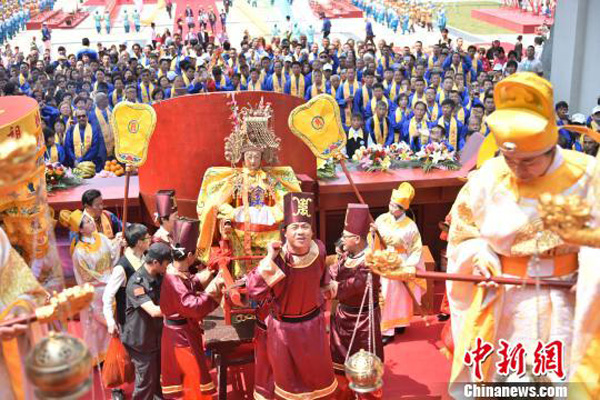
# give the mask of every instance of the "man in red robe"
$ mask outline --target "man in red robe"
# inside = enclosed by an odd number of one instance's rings
[[[267,354],[273,373],[275,395],[279,398],[292,400],[301,398],[316,399],[331,397],[337,388],[337,382],[334,376],[330,350],[327,340],[323,312],[324,297],[321,290],[330,291],[330,277],[325,262],[326,253],[324,245],[319,241],[313,239],[312,221],[314,216],[314,197],[312,193],[287,193],[284,198],[284,228],[285,244],[275,241],[269,243],[266,256],[253,271],[247,275],[248,294],[257,301],[270,299],[270,315],[266,318],[267,336]]]
[[[270,312],[270,307],[269,300],[267,299],[259,303],[255,311],[256,316],[254,334],[254,358],[255,362],[254,385],[254,399],[258,400],[275,399],[275,389],[273,377],[273,370],[268,358],[267,345],[267,329],[266,320]]]
[[[197,274],[193,274],[188,270],[198,261],[195,255],[199,229],[199,220],[180,219],[175,221],[173,239],[176,244],[173,253],[173,264],[164,277],[162,282],[160,307],[164,317],[161,345],[161,383],[163,395],[169,398],[174,396],[186,399],[211,399],[215,388],[209,373],[209,369],[202,345],[202,330],[200,325],[203,318],[219,306],[221,295],[222,280],[218,278],[212,280],[212,272],[206,269]]]
[[[330,344],[334,368],[339,385],[340,391],[338,399],[354,399],[354,394],[348,387],[344,365],[347,358],[362,349],[373,352],[383,361],[383,346],[380,327],[381,314],[378,302],[380,291],[380,284],[379,275],[371,274],[369,267],[365,264],[365,255],[367,248],[367,238],[370,228],[370,217],[368,205],[350,203],[347,207],[344,230],[342,236],[343,247],[345,252],[338,262],[332,266],[332,277],[333,297],[338,299],[337,308],[331,319]],[[372,275],[373,292],[371,298],[367,298],[361,311],[361,305],[367,286],[367,281],[370,274]],[[374,327],[374,343],[369,344],[369,330],[372,323]],[[369,398],[381,398],[381,389],[370,394]],[[360,321],[355,338],[352,343],[352,337],[360,313]],[[369,321],[369,303],[373,308],[373,321]]]

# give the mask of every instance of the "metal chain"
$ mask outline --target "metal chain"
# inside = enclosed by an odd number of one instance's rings
[[[374,296],[373,279],[372,274],[370,271],[367,278],[367,286],[369,293],[369,316],[368,314],[369,322],[369,352],[375,354],[376,350],[375,326],[374,309]]]
[[[367,284],[363,296],[358,314],[356,320],[356,322],[351,339],[347,352],[345,362],[347,362],[349,358],[352,348],[360,323],[361,316],[364,309],[365,301],[369,293],[369,289],[370,283],[369,278],[367,278]],[[370,329],[369,331],[369,342],[370,340]],[[369,318],[369,316],[366,317]],[[369,275],[370,277],[370,272]]]
[[[541,321],[540,317],[541,313],[540,307],[540,297],[541,293],[540,278],[540,257],[539,242],[542,236],[542,231],[538,231],[535,238],[535,253],[531,259],[536,275],[535,280],[536,302],[536,323],[537,335],[538,341],[541,337]]]

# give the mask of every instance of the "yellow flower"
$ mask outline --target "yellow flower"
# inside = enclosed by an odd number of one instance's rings
[[[391,165],[391,161],[389,156],[386,156],[382,162],[381,161],[382,170],[387,170],[389,169]]]

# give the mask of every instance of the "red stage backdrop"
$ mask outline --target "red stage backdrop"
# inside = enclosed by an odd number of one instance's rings
[[[268,92],[220,92],[179,97],[162,101],[154,105],[157,115],[157,125],[151,140],[146,164],[139,171],[140,192],[143,202],[143,211],[153,213],[155,208],[154,195],[159,189],[175,189],[181,215],[195,216],[195,206],[204,173],[210,166],[227,166],[231,165],[224,159],[224,140],[231,132],[231,103],[233,95],[240,108],[249,105],[256,106],[262,98],[272,105],[274,111],[272,123],[276,133],[282,140],[279,154],[280,164],[291,166],[297,174],[304,174],[316,180],[316,169],[315,158],[307,147],[289,130],[287,121],[291,110],[304,102],[302,99],[283,94]]]

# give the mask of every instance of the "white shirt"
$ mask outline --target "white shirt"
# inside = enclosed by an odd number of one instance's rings
[[[105,288],[102,298],[103,304],[103,314],[106,320],[108,327],[117,325],[116,324],[113,308],[113,303],[117,292],[121,287],[125,287],[127,283],[125,271],[123,266],[117,264],[113,269]],[[137,257],[134,253],[132,249],[128,247],[125,251],[124,254],[127,259],[136,271],[142,264],[142,259]]]
[[[518,67],[518,71],[520,72],[525,71],[529,72],[542,73],[543,71],[543,66],[540,60],[535,58],[532,60],[525,58],[519,63]]]

